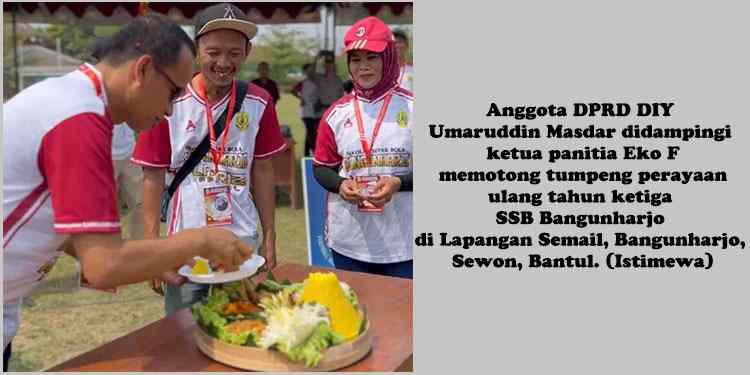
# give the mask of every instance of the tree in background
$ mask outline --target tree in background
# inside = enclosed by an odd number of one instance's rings
[[[56,24],[47,28],[47,34],[50,40],[54,41],[59,38],[61,42],[62,53],[83,61],[91,61],[91,56],[92,48],[97,37],[95,30],[95,26],[82,24],[74,25],[64,25]]]
[[[16,67],[14,61],[14,49],[12,26],[11,17],[4,13],[3,47],[3,90],[4,100],[7,100],[17,93],[16,80]],[[19,40],[20,38],[20,29],[19,31]]]
[[[317,51],[317,42],[313,39],[305,36],[302,32],[276,27],[268,34],[255,42],[249,61],[239,74],[240,78],[247,80],[257,77],[257,64],[262,61],[269,62],[271,69],[270,75],[279,85],[282,92],[287,91],[297,80],[302,79],[301,67],[306,63],[312,62]]]
[[[302,65],[315,61],[317,50],[318,42],[299,31],[289,30],[280,26],[274,26],[268,34],[254,41],[253,48],[248,61],[238,75],[238,79],[249,80],[257,77],[257,64],[262,61],[267,61],[271,67],[271,76],[280,86],[280,91],[285,92],[298,81],[304,78],[301,69]],[[54,50],[56,46],[56,39],[60,39],[62,53],[80,60],[92,62],[91,50],[97,38],[113,35],[120,26],[97,26],[81,24],[54,24],[40,30],[34,30],[34,43]],[[4,55],[3,74],[4,90],[6,99],[15,94],[15,67],[13,63],[12,34],[8,16],[4,23]],[[19,40],[26,44],[31,36],[19,29]],[[22,30],[33,30],[27,27]]]
[[[3,92],[4,100],[9,99],[17,93],[18,89],[16,85],[16,73],[17,69],[14,59],[14,47],[16,44],[19,48],[24,45],[34,44],[38,45],[47,46],[50,42],[47,37],[46,32],[43,28],[35,28],[26,23],[16,23],[16,30],[17,39],[15,45],[13,38],[13,28],[12,17],[8,14],[4,13],[3,18],[4,23],[3,36]],[[27,58],[23,63],[28,64],[32,64],[36,62],[32,59]],[[52,44],[54,50],[54,40]]]

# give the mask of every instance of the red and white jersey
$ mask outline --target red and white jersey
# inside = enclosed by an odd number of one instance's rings
[[[5,104],[3,110],[3,213],[4,299],[6,303],[25,296],[50,269],[58,255],[56,250],[67,234],[78,233],[103,232],[119,233],[120,229],[111,152],[113,125],[106,110],[106,97],[102,84],[102,76],[93,66],[86,64],[79,69],[64,76],[45,80],[24,90]]]
[[[413,93],[414,91],[414,83],[415,73],[413,65],[409,64],[406,64],[400,67],[400,72],[398,82],[401,87]]]
[[[343,97],[331,106],[321,119],[313,163],[328,166],[340,166],[340,176],[345,177],[407,174],[412,171],[413,96],[409,92],[399,87],[370,102],[350,94]],[[412,192],[396,192],[381,213],[360,212],[356,206],[345,201],[337,194],[328,193],[325,234],[328,247],[351,258],[373,263],[393,263],[412,259]],[[365,139],[371,143],[377,119],[389,93],[392,95],[372,148],[372,166],[366,162],[360,138],[360,134],[355,111],[355,103],[359,103]]]
[[[206,215],[204,201],[204,189],[229,185],[231,194],[232,223],[226,227],[241,237],[257,237],[257,213],[251,194],[251,172],[253,160],[269,158],[285,149],[286,144],[281,134],[275,109],[270,95],[257,85],[249,84],[246,98],[237,98],[236,105],[243,105],[224,132],[228,131],[224,153],[216,171],[209,151],[179,186],[170,202],[168,220],[168,235],[186,229],[206,226]],[[207,121],[205,101],[190,83],[184,95],[175,101],[172,116],[148,131],[140,134],[132,159],[133,163],[144,166],[168,168],[167,184],[209,132]],[[230,93],[211,106],[213,121],[217,120],[228,106]],[[223,133],[216,136],[216,144],[222,144]]]

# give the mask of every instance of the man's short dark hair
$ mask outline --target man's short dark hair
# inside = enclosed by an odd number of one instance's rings
[[[403,40],[408,42],[408,38],[406,32],[402,30],[398,29],[397,29],[392,32],[394,37],[398,39],[398,38],[403,39]]]
[[[170,66],[177,63],[183,46],[187,47],[195,57],[196,53],[195,46],[191,38],[176,24],[162,15],[151,13],[146,15],[137,17],[111,37],[99,40],[95,45],[92,56],[100,61],[105,61],[113,66],[117,66],[145,54],[151,55],[157,65]]]

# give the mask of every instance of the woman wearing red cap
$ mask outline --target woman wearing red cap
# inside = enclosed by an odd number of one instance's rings
[[[354,91],[334,103],[326,112],[320,122],[314,158],[316,180],[328,191],[326,226],[326,243],[332,251],[335,266],[341,269],[412,278],[412,129],[413,95],[398,86],[399,70],[398,56],[393,35],[387,25],[376,17],[367,17],[355,23],[347,32],[344,39],[349,72],[353,81]]]

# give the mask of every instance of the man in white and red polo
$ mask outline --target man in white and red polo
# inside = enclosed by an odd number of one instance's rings
[[[11,341],[20,326],[20,302],[48,273],[59,254],[59,245],[68,238],[72,246],[65,249],[80,260],[82,273],[93,287],[105,289],[146,280],[183,264],[199,254],[233,270],[251,255],[250,249],[229,231],[213,229],[196,230],[167,240],[123,241],[120,237],[120,221],[117,208],[111,149],[113,123],[126,122],[136,130],[144,130],[172,111],[172,99],[190,79],[195,50],[191,40],[178,25],[161,16],[151,15],[135,19],[119,32],[96,47],[95,54],[101,61],[95,65],[84,64],[77,70],[61,77],[45,80],[22,91],[5,104],[3,110],[3,295],[4,371],[11,353]]]

